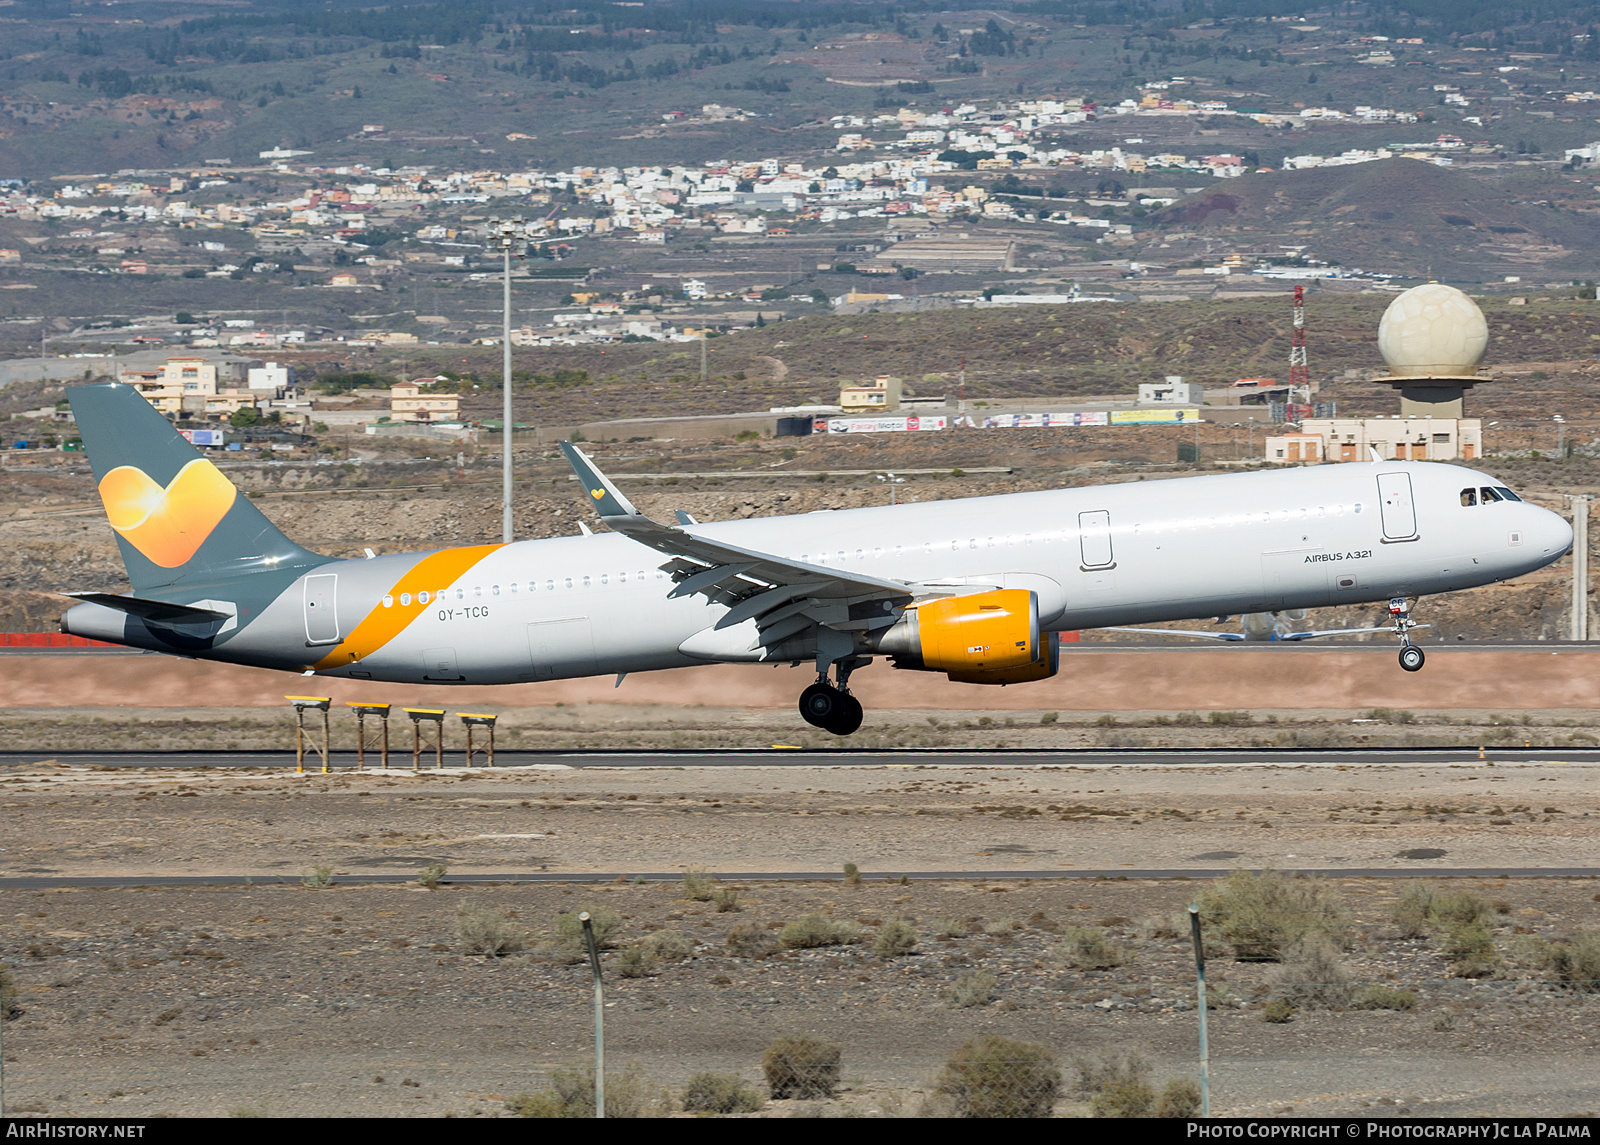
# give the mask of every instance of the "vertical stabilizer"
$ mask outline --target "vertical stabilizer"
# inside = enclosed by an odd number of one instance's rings
[[[328,560],[293,543],[242,495],[222,471],[186,440],[134,389],[119,382],[70,387],[67,392],[109,522],[115,531],[134,594],[205,583],[253,572],[284,571],[318,565]]]

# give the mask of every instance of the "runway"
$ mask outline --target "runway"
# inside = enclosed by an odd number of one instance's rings
[[[1600,764],[1600,748],[1431,747],[1382,749],[1186,749],[1100,748],[1052,751],[867,750],[859,749],[800,750],[777,747],[764,751],[550,751],[506,750],[496,752],[496,770],[519,768],[572,769],[671,769],[737,767],[834,768],[1050,768],[1138,766],[1143,767],[1433,767],[1511,765],[1585,766]],[[34,768],[51,765],[96,769],[146,769],[251,768],[281,771],[296,766],[293,751],[201,751],[59,752],[0,752],[0,769]],[[355,751],[331,752],[331,770],[342,774],[356,770]],[[390,752],[390,774],[413,774],[409,753]],[[462,771],[460,752],[445,753],[446,770]],[[376,753],[368,751],[365,772],[379,771]],[[321,772],[321,759],[307,759],[306,773]],[[432,754],[427,754],[419,772],[435,771]],[[472,770],[491,770],[481,764]]]
[[[1191,880],[1222,879],[1240,868],[1260,873],[1261,868],[1243,867],[1221,868],[1126,868],[1099,870],[962,870],[878,873],[862,871],[862,884],[943,881],[1086,881]],[[302,887],[301,877],[272,874],[169,876],[34,876],[0,877],[0,891],[70,888],[199,887],[203,886]],[[1420,878],[1529,879],[1600,879],[1600,867],[1511,868],[1503,867],[1440,867],[1430,868],[1272,868],[1282,875],[1336,878],[1404,879]],[[588,873],[506,872],[450,873],[440,885],[605,884],[624,882],[671,883],[683,880],[682,870],[671,872],[592,872]],[[717,873],[718,882],[843,882],[838,871]],[[332,885],[400,885],[417,883],[415,874],[334,874]]]

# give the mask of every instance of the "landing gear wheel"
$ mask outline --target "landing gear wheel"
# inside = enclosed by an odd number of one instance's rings
[[[864,711],[860,702],[847,693],[838,693],[833,717],[821,726],[830,732],[840,737],[851,735],[860,727],[864,717]]]
[[[1399,661],[1401,668],[1409,672],[1417,672],[1423,668],[1425,661],[1425,654],[1421,648],[1408,645],[1399,652]]]
[[[829,723],[838,716],[843,695],[830,684],[819,681],[806,688],[800,696],[798,706],[800,715],[811,725],[832,730]]]

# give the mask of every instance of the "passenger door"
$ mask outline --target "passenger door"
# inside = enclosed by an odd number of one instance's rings
[[[336,602],[337,574],[317,574],[306,576],[304,583],[304,611],[307,645],[319,645],[338,643],[340,636]]]
[[[1380,473],[1377,477],[1383,541],[1388,543],[1416,540],[1418,535],[1413,493],[1409,474],[1402,472]]]
[[[1110,515],[1108,511],[1091,511],[1078,514],[1080,538],[1081,568],[1085,571],[1109,569],[1115,567],[1111,530]]]

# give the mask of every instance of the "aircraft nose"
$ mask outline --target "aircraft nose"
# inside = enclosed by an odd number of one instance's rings
[[[1571,549],[1574,538],[1573,528],[1569,522],[1558,514],[1542,508],[1535,507],[1538,514],[1537,520],[1533,523],[1531,539],[1539,545],[1543,553],[1548,554],[1552,559],[1563,555]]]

